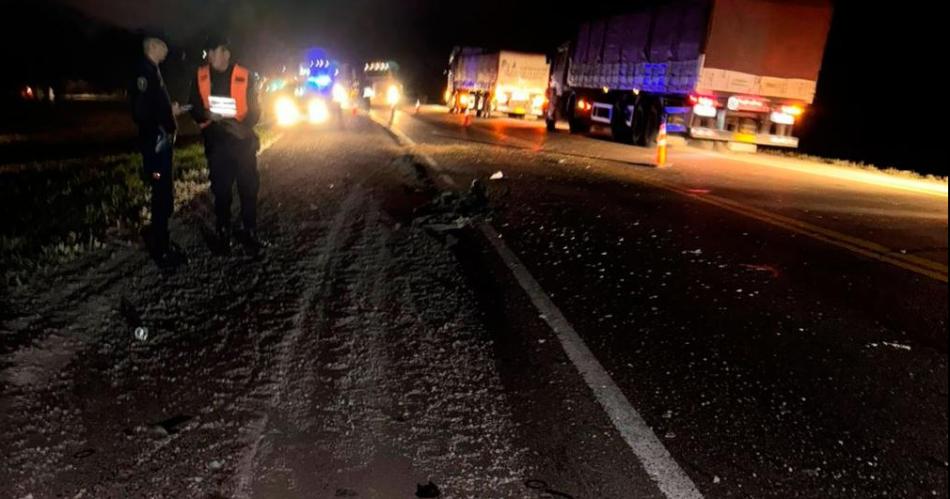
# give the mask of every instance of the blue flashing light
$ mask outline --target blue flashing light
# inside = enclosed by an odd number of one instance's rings
[[[667,132],[672,133],[681,133],[686,132],[687,128],[685,125],[679,124],[667,123]]]
[[[332,84],[332,77],[326,74],[323,74],[312,77],[307,80],[320,88],[326,88]]]

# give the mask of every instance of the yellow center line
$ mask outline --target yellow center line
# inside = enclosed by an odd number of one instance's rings
[[[890,264],[945,283],[948,282],[948,269],[946,265],[913,255],[906,255],[879,244],[795,219],[743,204],[739,202],[710,194],[697,194],[662,180],[643,178],[645,183],[709,204],[795,232],[836,246],[875,260]]]

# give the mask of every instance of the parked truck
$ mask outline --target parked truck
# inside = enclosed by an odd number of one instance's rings
[[[475,48],[456,48],[450,56],[447,87],[445,98],[447,104],[452,112],[472,111],[481,117],[488,117],[494,112],[520,117],[530,116],[541,117],[545,108],[550,66],[545,55],[509,51],[489,52]]]
[[[831,5],[829,0],[679,0],[668,3],[653,3],[627,13],[582,24],[574,39],[560,47],[554,59],[546,118],[548,129],[554,131],[558,119],[567,120],[572,133],[585,133],[595,126],[609,128],[615,140],[643,145],[654,144],[661,123],[665,122],[667,132],[697,140],[727,143],[733,148],[754,149],[757,145],[796,148],[799,140],[793,135],[795,124],[813,101],[831,18]]]

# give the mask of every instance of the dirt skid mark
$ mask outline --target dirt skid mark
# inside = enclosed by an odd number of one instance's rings
[[[234,497],[249,497],[260,446],[266,432],[272,427],[271,416],[288,410],[295,414],[306,411],[301,406],[306,404],[306,398],[301,398],[298,388],[301,382],[310,381],[316,359],[310,356],[311,346],[319,339],[314,336],[320,331],[312,326],[315,321],[320,321],[323,316],[322,305],[329,297],[331,277],[339,258],[338,253],[348,236],[352,217],[363,201],[365,195],[363,189],[358,186],[351,190],[334,217],[321,248],[308,257],[300,258],[304,265],[296,271],[305,284],[289,328],[276,347],[276,365],[272,383],[261,387],[257,392],[271,394],[259,408],[260,416],[242,431],[248,448],[240,459],[234,477]]]
[[[353,233],[345,250],[337,252],[338,262],[327,277],[324,305],[308,309],[294,352],[296,360],[279,398],[281,405],[268,415],[269,428],[259,446],[252,488],[249,495],[264,497],[286,495],[291,491],[311,497],[332,497],[342,490],[368,497],[411,497],[418,483],[436,482],[447,497],[518,497],[524,492],[520,482],[527,473],[523,450],[513,445],[515,428],[494,365],[488,335],[474,313],[473,300],[448,252],[420,229],[392,231],[377,199],[373,199],[353,222]]]

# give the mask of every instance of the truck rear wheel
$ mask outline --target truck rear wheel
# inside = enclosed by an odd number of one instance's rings
[[[611,125],[612,136],[615,141],[622,143],[632,143],[634,134],[632,126],[628,125],[626,121],[626,104],[621,102],[614,105],[612,112]]]
[[[633,140],[636,145],[643,147],[652,147],[656,144],[656,140],[658,135],[661,116],[658,103],[653,98],[643,98],[638,101],[634,109],[633,126]]]
[[[591,125],[582,118],[572,117],[569,121],[569,126],[571,134],[583,134],[589,132]]]

